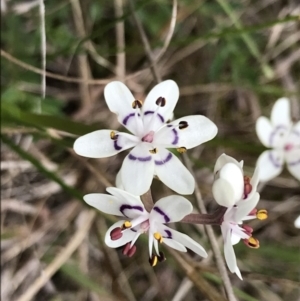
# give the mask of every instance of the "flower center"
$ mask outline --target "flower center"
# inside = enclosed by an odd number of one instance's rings
[[[140,228],[145,234],[147,232],[150,226],[149,220],[147,220],[145,221],[140,224]]]
[[[284,148],[285,151],[289,151],[293,149],[294,147],[294,145],[290,143],[289,143],[285,145]]]
[[[144,142],[152,143],[153,141],[155,132],[154,131],[150,131],[149,133],[144,136],[141,140]]]

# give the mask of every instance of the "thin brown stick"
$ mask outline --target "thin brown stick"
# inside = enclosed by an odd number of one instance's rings
[[[44,99],[46,95],[46,77],[45,73],[46,67],[46,39],[45,20],[45,9],[44,0],[39,0],[39,6],[40,18],[41,26],[40,24],[41,38],[41,49],[42,65],[42,69],[43,73],[42,76],[41,89],[41,93],[42,99]],[[38,112],[41,113],[41,101],[43,100],[40,100],[39,103]]]
[[[159,52],[155,57],[155,61],[157,62],[162,56],[166,51],[171,41],[175,29],[177,16],[177,0],[173,0],[172,16],[171,18],[170,27],[162,48]]]
[[[41,75],[44,75],[43,70],[26,63],[14,57],[5,51],[1,49],[1,56],[5,58],[15,64],[25,69]],[[73,77],[69,77],[49,72],[46,71],[45,74],[48,77],[67,82],[80,83],[82,83],[84,80],[80,78]],[[110,79],[89,79],[87,82],[90,84],[101,84],[103,85],[108,83],[112,80]]]
[[[26,63],[16,58],[2,49],[1,50],[1,56],[5,58],[14,64],[15,64],[22,68],[41,75],[43,74],[43,70]],[[54,78],[54,79],[66,82],[77,83],[81,83],[85,81],[82,78],[72,77],[65,76],[46,71],[45,73],[46,77]],[[105,85],[112,81],[116,79],[116,77],[111,77],[113,78],[105,79],[90,79],[86,81],[88,84],[93,85]],[[126,75],[126,80],[135,78],[136,77],[140,76],[145,73],[147,73],[150,67],[148,67],[141,70],[135,72],[127,76]]]
[[[148,39],[141,23],[135,11],[134,4],[132,0],[129,0],[129,2],[132,14],[137,27],[144,46],[146,54],[151,65],[150,64],[150,68],[154,77],[154,78],[158,83],[161,82],[161,77],[157,69],[156,62],[155,64],[155,60],[153,57],[152,52]]]
[[[74,235],[70,238],[69,242],[66,246],[55,258],[46,268],[42,273],[39,278],[36,279],[33,283],[17,301],[30,301],[62,265],[68,260],[75,250],[79,247],[81,243],[85,238],[91,226],[95,216],[95,210],[88,210],[90,211],[85,211],[80,214],[84,216],[85,221],[82,227],[77,230]]]
[[[91,105],[92,101],[91,95],[90,94],[88,82],[91,77],[91,71],[90,67],[86,53],[83,53],[78,55],[77,60],[78,58],[78,64],[79,72],[83,80],[79,87],[81,97],[80,97],[83,104],[87,106]],[[72,0],[71,3],[76,31],[80,39],[84,39],[86,35],[86,33],[83,15],[81,7],[80,2],[79,0]],[[86,42],[83,44],[85,45],[88,43]]]
[[[125,79],[126,67],[125,69],[126,63],[126,59],[124,50],[125,48],[125,35],[124,22],[125,21],[121,20],[116,23],[115,31],[116,29],[116,35],[117,55],[116,74],[118,78],[122,81],[126,80]],[[114,2],[115,14],[116,18],[121,18],[123,14],[123,0],[114,0]]]
[[[196,270],[194,266],[184,259],[180,254],[175,251],[171,249],[169,249],[169,251],[177,262],[185,272],[187,277],[192,281],[195,286],[199,289],[208,300],[213,301],[226,301],[226,299],[219,293],[217,291],[199,272],[199,270]]]

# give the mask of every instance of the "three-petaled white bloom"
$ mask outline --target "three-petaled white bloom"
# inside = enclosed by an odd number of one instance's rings
[[[283,168],[284,162],[286,162],[288,169],[293,176],[300,180],[300,121],[294,124],[291,122],[290,103],[287,98],[281,98],[277,100],[272,109],[271,116],[271,120],[270,120],[263,116],[259,117],[256,123],[256,131],[259,138],[263,145],[273,149],[262,152],[257,162],[257,166],[259,167],[259,177],[260,181],[268,181],[280,174]]]
[[[183,252],[187,251],[186,247],[192,250],[199,255],[203,257],[208,256],[204,248],[188,236],[166,226],[164,224],[179,221],[192,211],[192,206],[190,202],[181,196],[174,195],[163,198],[156,202],[150,212],[147,212],[140,198],[120,189],[111,187],[106,190],[112,195],[100,194],[89,194],[84,196],[84,200],[90,205],[105,213],[123,217],[124,219],[117,222],[109,228],[105,236],[105,242],[109,247],[114,248],[124,246],[123,250],[123,254],[130,257],[135,253],[136,249],[135,242],[142,233],[148,233],[149,241],[149,256],[151,265],[155,266],[158,260],[164,260],[163,252],[159,252],[158,243],[164,243],[168,246],[179,251]],[[153,244],[155,251],[156,255],[153,254]]]
[[[133,135],[110,130],[99,130],[80,137],[75,141],[74,149],[77,154],[87,157],[100,158],[112,156],[126,149],[133,148],[124,160],[120,173],[121,181],[125,190],[135,195],[142,195],[149,189],[153,179],[153,175],[157,175],[160,180],[166,185],[178,193],[183,194],[191,194],[194,190],[195,182],[193,177],[187,169],[176,156],[166,149],[175,147],[181,153],[213,138],[217,133],[217,126],[207,118],[199,115],[183,117],[171,122],[167,123],[172,115],[179,96],[179,90],[177,84],[171,80],[166,80],[153,88],[147,96],[144,102],[136,100],[128,88],[122,83],[117,81],[109,83],[105,88],[104,93],[107,104],[110,110],[118,115],[118,121],[130,131]]]
[[[213,195],[218,204],[227,208],[223,218],[221,229],[224,241],[224,254],[228,268],[232,273],[236,273],[239,278],[242,279],[240,271],[238,267],[233,245],[237,244],[242,239],[249,247],[258,247],[258,241],[252,237],[252,228],[247,225],[243,225],[242,222],[248,220],[256,218],[264,219],[266,214],[266,212],[260,212],[260,217],[257,216],[255,208],[259,200],[260,196],[257,191],[258,179],[258,169],[256,168],[252,178],[243,175],[243,161],[239,162],[233,158],[224,154],[222,154],[218,159],[215,165],[214,171],[215,175],[215,180],[213,186]]]

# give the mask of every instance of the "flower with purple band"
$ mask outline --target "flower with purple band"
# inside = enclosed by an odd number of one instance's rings
[[[239,278],[242,279],[240,271],[237,265],[237,261],[233,247],[236,244],[242,239],[247,246],[254,248],[258,248],[259,245],[258,240],[252,237],[253,230],[250,226],[241,224],[245,221],[256,218],[261,219],[265,219],[268,213],[264,210],[257,211],[255,208],[259,200],[260,196],[257,191],[258,179],[258,171],[257,167],[252,177],[252,178],[243,175],[243,161],[239,162],[233,158],[224,154],[222,154],[216,162],[214,171],[215,179],[213,186],[213,195],[218,204],[227,208],[221,225],[221,229],[224,241],[224,254],[227,265],[229,269],[232,273],[236,273]]]
[[[99,210],[105,213],[123,217],[123,219],[112,225],[108,230],[105,236],[105,243],[112,248],[117,248],[123,246],[123,254],[130,257],[135,253],[136,249],[135,243],[140,235],[144,233],[148,233],[149,241],[149,261],[153,267],[157,262],[165,259],[163,253],[159,251],[159,243],[163,243],[172,248],[182,252],[186,252],[188,248],[204,258],[207,254],[201,245],[200,245],[188,236],[166,226],[165,224],[179,221],[192,212],[192,204],[182,196],[174,195],[163,198],[156,202],[150,212],[147,212],[140,198],[120,189],[111,187],[106,190],[112,195],[102,194],[89,194],[84,196],[85,202]]]
[[[75,141],[74,149],[77,154],[87,157],[96,158],[102,158],[112,156],[126,149],[133,148],[124,160],[120,172],[121,181],[125,190],[136,195],[142,195],[149,189],[153,179],[153,175],[157,175],[163,183],[178,193],[183,194],[193,194],[195,183],[193,177],[187,169],[176,156],[166,149],[175,147],[180,153],[212,139],[217,133],[217,126],[206,117],[200,115],[188,116],[169,122],[172,117],[173,111],[179,96],[179,90],[177,84],[171,80],[167,80],[155,86],[149,93],[144,102],[135,99],[128,88],[121,82],[115,81],[108,84],[105,88],[104,93],[107,104],[110,110],[117,115],[118,121],[133,134],[125,133],[112,130],[99,130],[80,137]]]
[[[300,121],[293,124],[291,120],[290,105],[289,99],[285,98],[281,98],[276,101],[273,107],[270,120],[263,116],[259,117],[256,123],[256,131],[259,138],[263,145],[271,149],[263,152],[258,159],[257,164],[260,170],[259,175],[260,181],[268,181],[277,176],[282,172],[284,162],[286,162],[288,169],[293,176],[299,180],[300,180]]]

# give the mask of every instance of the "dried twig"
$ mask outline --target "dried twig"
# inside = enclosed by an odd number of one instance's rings
[[[159,52],[155,57],[155,61],[157,62],[162,56],[166,51],[171,41],[172,37],[174,33],[176,23],[177,15],[177,0],[173,0],[173,4],[172,15],[170,25],[170,27],[162,48]]]
[[[41,32],[41,44],[42,64],[42,72],[43,70],[42,78],[41,91],[42,99],[44,99],[46,95],[46,77],[45,73],[46,69],[46,39],[45,20],[45,9],[44,0],[39,0],[39,4],[40,20],[41,24],[40,28]],[[39,102],[39,105],[38,112],[41,113],[41,102]]]
[[[129,0],[129,2],[132,14],[137,27],[143,43],[145,50],[146,54],[151,65],[150,66],[151,70],[155,80],[158,82],[161,82],[161,78],[156,65],[155,60],[153,57],[152,51],[147,37],[142,25],[139,19],[136,14],[134,4],[132,0]]]
[[[117,61],[116,72],[117,77],[122,81],[125,81],[126,65],[125,48],[125,35],[124,22],[125,21],[121,20],[117,22],[116,23],[116,29],[115,27],[116,33],[117,57],[116,56]],[[121,0],[114,0],[114,2],[115,14],[116,18],[121,18],[123,14],[123,1]]]
[[[45,269],[42,273],[39,278],[37,278],[34,282],[17,301],[30,301],[54,274],[70,257],[73,253],[79,246],[82,242],[86,236],[94,219],[95,215],[95,210],[86,210],[81,213],[84,217],[85,221],[82,227],[77,230],[74,235],[70,238],[69,242],[66,246],[55,258]]]

